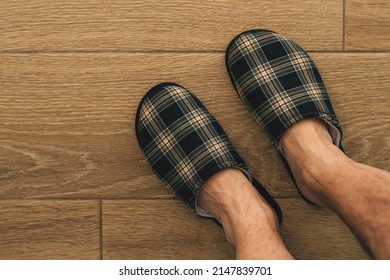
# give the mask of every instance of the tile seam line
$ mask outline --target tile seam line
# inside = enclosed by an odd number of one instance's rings
[[[113,51],[101,51],[97,52],[93,51],[82,51],[84,52],[76,51],[48,51],[20,52],[0,51],[0,55],[54,55],[52,56],[59,55],[118,55],[159,55],[163,54],[168,55],[176,55],[211,54],[224,54],[226,51],[188,51],[184,52],[178,51],[130,51],[129,52],[119,51],[111,52]],[[340,53],[353,54],[376,53],[383,53],[385,54],[390,53],[390,50],[349,50],[351,51],[343,50],[305,50],[309,53],[321,53],[330,54],[334,53],[336,54]]]
[[[99,199],[99,244],[100,254],[99,259],[102,260],[104,259],[103,252],[103,199]]]
[[[78,197],[74,198],[51,198],[47,197],[33,198],[23,197],[19,198],[13,197],[8,198],[6,197],[0,197],[0,201],[77,201],[98,201],[104,199],[104,198],[97,197],[85,198]]]
[[[342,48],[345,53],[346,49],[346,0],[343,0],[343,12],[342,10],[343,15],[343,19],[342,32],[343,35],[342,42],[343,40],[342,44],[343,44]]]
[[[149,197],[151,198],[145,197],[109,197],[99,198],[101,197],[82,198],[78,197],[74,198],[8,198],[2,197],[1,199],[0,197],[0,202],[5,201],[27,201],[25,202],[32,201],[71,201],[76,202],[93,201],[97,201],[99,202],[105,200],[173,200],[177,198],[175,197],[169,197],[161,198]]]
[[[177,200],[177,198],[175,197],[157,198],[147,198],[143,197],[139,198],[131,197],[108,197],[104,198],[0,198],[0,203],[3,202],[11,201],[24,202],[31,202],[35,201],[44,202],[61,201],[68,202],[77,202],[94,201],[98,201],[100,206],[100,202],[101,203],[103,207],[103,201],[126,201],[124,200],[140,201],[147,200],[152,201],[173,200]],[[300,196],[283,196],[273,195],[273,197],[277,199],[300,198]]]

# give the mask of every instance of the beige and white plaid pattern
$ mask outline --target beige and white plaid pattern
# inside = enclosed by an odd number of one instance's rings
[[[155,173],[166,183],[167,187],[179,197],[188,207],[194,211],[196,198],[203,183],[215,173],[225,168],[230,167],[238,168],[249,174],[246,164],[238,154],[223,130],[218,123],[194,95],[179,85],[169,83],[159,85],[149,91],[141,102],[137,115],[136,125],[137,137],[140,146]]]
[[[297,122],[305,118],[315,117],[324,119],[342,134],[342,132],[322,80],[314,63],[308,54],[294,42],[274,32],[265,30],[253,30],[242,33],[230,43],[226,53],[226,63],[230,77],[240,97],[250,110],[252,114],[261,126],[265,128],[276,146],[279,146],[279,142],[282,135],[287,129]]]

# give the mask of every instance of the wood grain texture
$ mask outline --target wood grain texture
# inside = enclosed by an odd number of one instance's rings
[[[105,259],[234,259],[234,248],[227,242],[222,229],[210,220],[198,218],[185,209],[183,204],[176,200],[108,200],[103,203],[103,254]],[[315,208],[300,199],[278,199],[284,211],[285,217],[282,227],[282,235],[287,245],[295,257],[299,259],[365,259],[369,258],[346,226],[329,210]]]
[[[235,259],[234,249],[228,242],[222,229],[211,220],[198,217],[190,213],[181,202],[175,200],[104,200],[103,205],[103,253],[104,259]]]
[[[259,128],[237,96],[226,74],[223,53],[229,41],[241,31],[258,28],[274,30],[294,40],[307,50],[323,52],[312,54],[322,74],[345,133],[344,144],[347,154],[355,160],[390,171],[390,53],[336,53],[341,50],[388,51],[390,34],[390,4],[384,0],[305,0],[301,1],[271,0],[238,2],[231,0],[108,1],[56,0],[5,0],[0,2],[0,259],[97,259],[102,256],[107,259],[234,259],[234,249],[226,240],[222,229],[210,221],[193,216],[161,183],[153,173],[139,150],[134,131],[135,110],[143,94],[156,83],[164,81],[177,82],[195,93],[222,125],[256,177],[276,196],[284,211],[283,237],[293,254],[300,259],[365,259],[369,257],[343,223],[330,211],[312,207],[300,198],[280,159],[263,130]]]
[[[133,1],[121,0],[105,1],[93,0],[89,1],[77,0],[68,1],[60,0],[28,0],[17,1],[8,0],[0,2],[0,51],[15,51],[90,51],[179,50],[225,50],[228,43],[234,36],[244,30],[256,28],[271,29],[286,35],[299,42],[304,47],[311,50],[342,50],[342,1],[334,0],[323,1],[317,0],[301,0],[298,5],[293,1],[284,0],[246,1],[242,3],[232,0],[223,1],[207,0],[202,1],[180,0],[161,1],[157,0],[142,1],[138,0]]]
[[[255,176],[269,188],[272,194],[278,197],[295,197],[299,196],[269,139],[253,120],[245,107],[239,100],[226,74],[223,54],[210,54],[71,54],[42,55],[2,54],[0,58],[0,198],[164,198],[172,196],[154,175],[140,151],[135,137],[134,126],[135,111],[141,98],[147,90],[157,82],[172,81],[183,85],[195,93],[222,125],[240,153],[248,163]],[[390,54],[357,54],[315,53],[313,57],[317,63],[328,88],[333,104],[345,131],[344,141],[347,154],[354,159],[390,171],[390,101],[388,97],[389,87]]]
[[[99,259],[100,254],[99,243],[99,203],[94,201],[27,201],[9,200],[0,202],[0,259]]]
[[[387,0],[346,0],[345,36],[346,50],[373,50],[380,51],[382,50],[386,51],[390,50],[390,2]]]
[[[284,220],[282,226],[282,236],[288,248],[297,259],[370,259],[370,255],[365,251],[357,239],[351,232],[347,226],[330,210],[323,208],[314,206],[306,202],[302,199],[293,199],[279,199],[278,202],[283,210]]]
[[[330,94],[338,117],[344,131],[344,135],[343,144],[347,155],[356,161],[389,171],[390,171],[390,102],[389,98],[390,88],[390,78],[388,74],[390,70],[389,58],[389,54],[372,54],[363,55],[351,54],[323,54],[320,59],[315,59],[320,55],[313,55],[314,59],[319,62],[321,71]],[[333,67],[326,67],[326,63],[331,63]]]

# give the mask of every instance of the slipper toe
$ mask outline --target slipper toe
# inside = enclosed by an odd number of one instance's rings
[[[320,74],[312,59],[299,45],[277,33],[267,30],[251,30],[242,33],[231,41],[226,52],[226,66],[232,82],[235,87],[240,98],[247,106],[256,120],[267,132],[276,147],[280,148],[279,143],[282,136],[286,130],[299,121],[308,118],[319,118],[326,123],[335,145],[341,146],[342,131]]]

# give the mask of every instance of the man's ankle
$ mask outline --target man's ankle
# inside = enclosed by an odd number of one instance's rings
[[[243,173],[239,169],[231,168],[227,168],[217,173],[207,180],[202,187],[202,189],[198,197],[198,203],[200,207],[208,211],[218,219],[220,219],[221,215],[229,209],[232,205],[235,199],[239,198],[240,189],[244,185],[249,182]]]
[[[306,198],[315,203],[321,205],[327,205],[326,200],[326,189],[329,185],[329,179],[337,173],[339,168],[347,158],[338,147],[334,145],[331,137],[326,127],[322,121],[318,119],[306,119],[296,124],[286,131],[281,140],[282,147],[299,189]]]
[[[254,221],[258,224],[263,222],[277,229],[276,215],[271,208],[265,201],[242,172],[238,169],[226,169],[219,172],[209,179],[203,186],[198,198],[198,203],[200,207],[207,210],[221,222],[223,226],[228,239],[231,243],[235,243],[235,231],[252,226]]]

